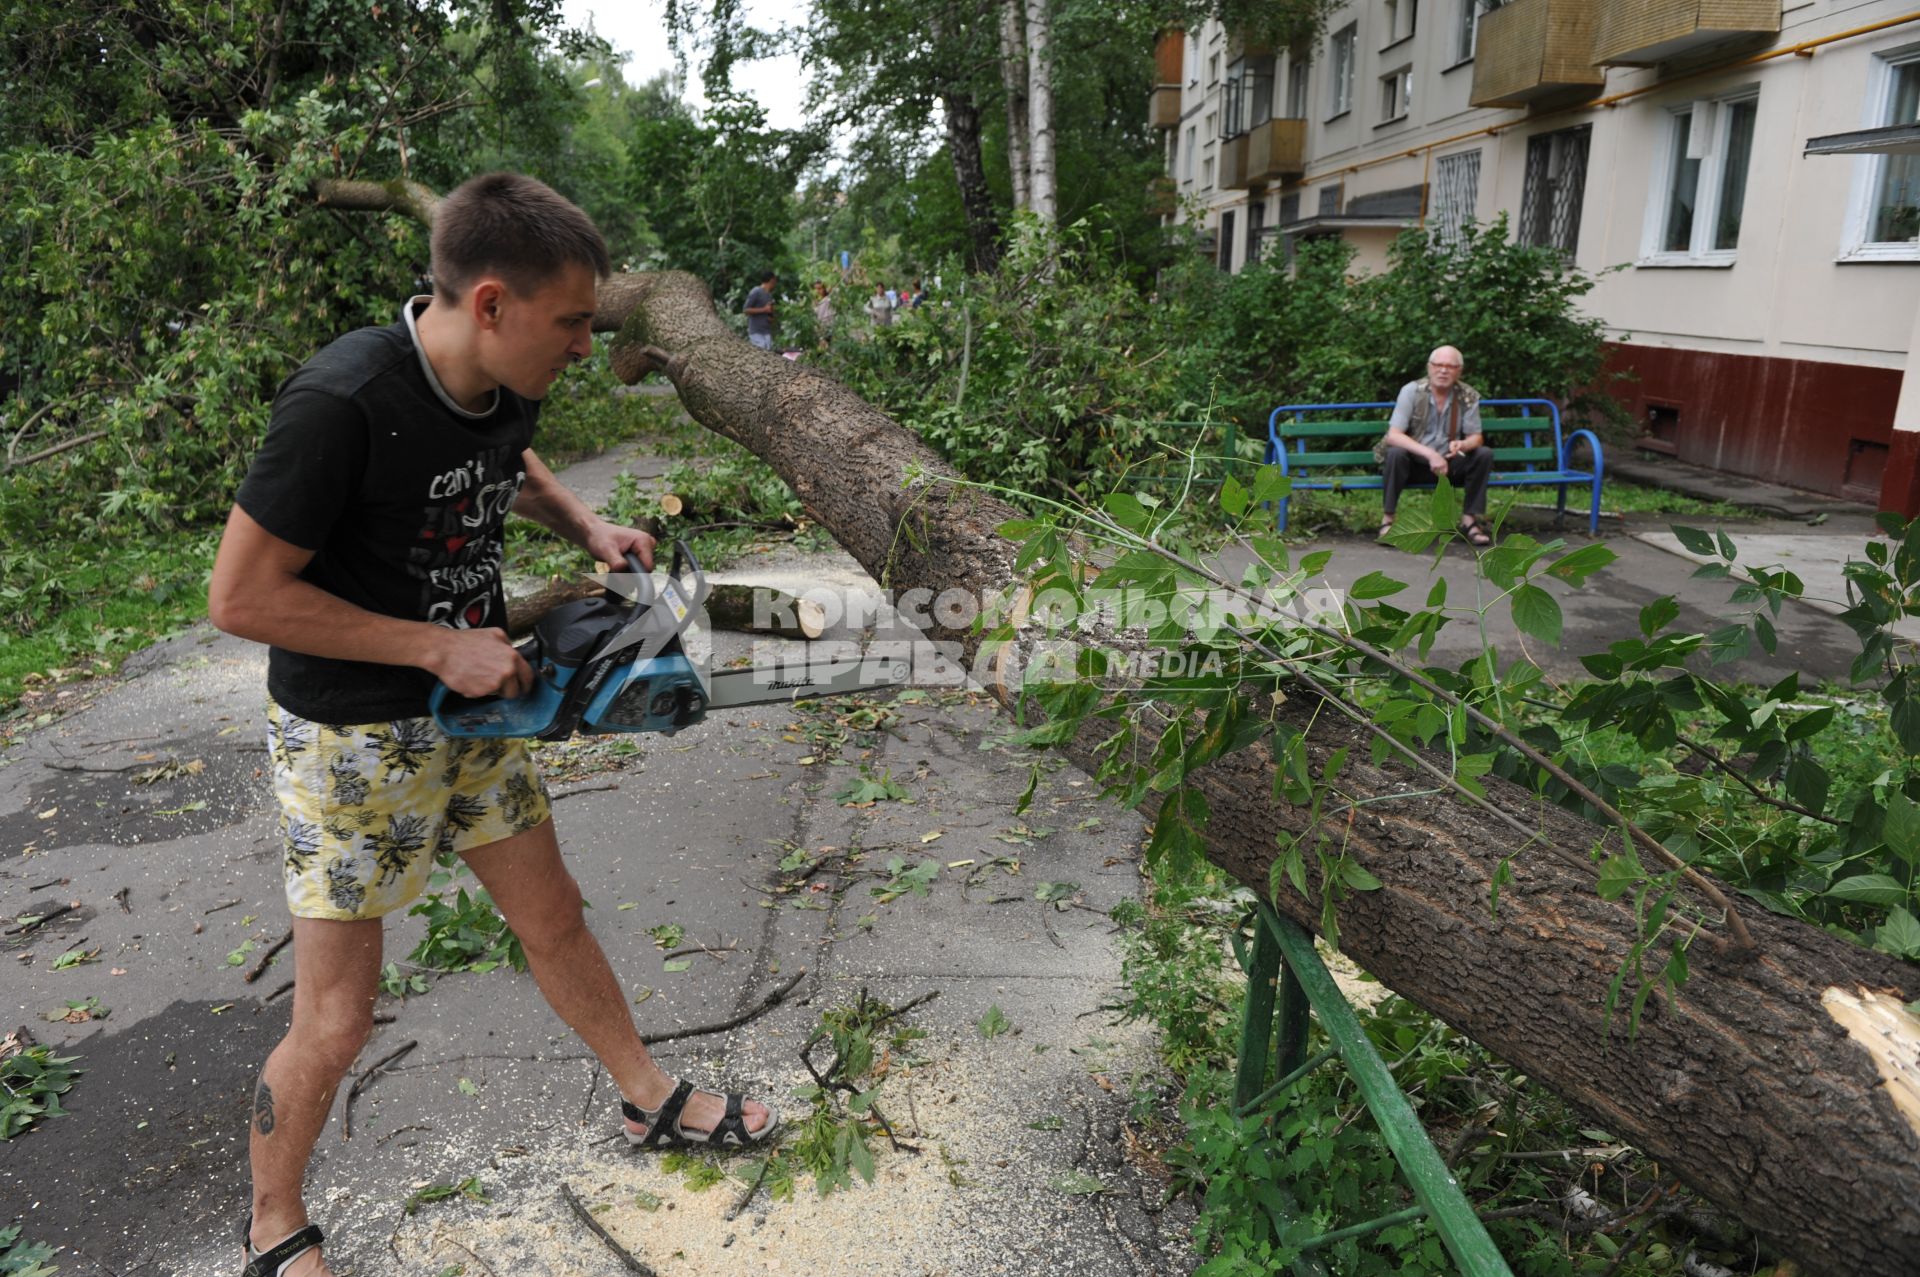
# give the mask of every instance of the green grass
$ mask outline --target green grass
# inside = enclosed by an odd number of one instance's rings
[[[1378,489],[1345,492],[1307,491],[1292,496],[1288,535],[1303,537],[1329,534],[1371,534],[1377,529],[1382,514]],[[1622,520],[1605,517],[1609,512],[1628,515],[1676,515],[1719,520],[1736,520],[1751,517],[1751,513],[1732,503],[1703,500],[1672,491],[1611,480],[1603,487],[1601,532],[1621,530]],[[1548,487],[1534,488],[1494,488],[1489,491],[1489,517],[1503,523],[1511,516],[1530,522],[1552,520],[1557,491]],[[1587,495],[1583,490],[1569,489],[1567,527],[1578,530],[1584,529]],[[1405,500],[1426,500],[1426,490],[1409,491]]]

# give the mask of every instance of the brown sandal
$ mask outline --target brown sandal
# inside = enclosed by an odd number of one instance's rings
[[[1489,548],[1494,544],[1490,531],[1484,522],[1476,516],[1468,516],[1462,521],[1461,532],[1465,539],[1473,546],[1480,549]]]

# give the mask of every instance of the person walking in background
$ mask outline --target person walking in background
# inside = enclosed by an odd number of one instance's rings
[[[755,346],[764,350],[772,350],[774,303],[773,293],[777,283],[776,273],[768,269],[764,274],[760,283],[750,290],[746,298],[744,308],[748,324],[748,339]]]

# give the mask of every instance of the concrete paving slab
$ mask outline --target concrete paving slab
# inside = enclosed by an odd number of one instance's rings
[[[1746,532],[1734,528],[1728,531],[1736,546],[1739,563],[1765,567],[1783,567],[1798,576],[1805,586],[1804,605],[1835,617],[1848,608],[1848,584],[1842,570],[1849,558],[1862,558],[1865,537],[1816,533]],[[1700,555],[1688,550],[1673,533],[1649,531],[1635,534],[1635,539],[1695,564],[1721,562],[1717,557]],[[1889,627],[1896,636],[1911,641],[1920,641],[1920,618],[1908,618]]]

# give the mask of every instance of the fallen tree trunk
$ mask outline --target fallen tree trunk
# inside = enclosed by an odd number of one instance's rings
[[[1892,1037],[1845,1029],[1822,1001],[1829,991],[1883,990],[1904,1001],[1920,992],[1913,968],[1736,899],[1759,955],[1743,958],[1693,946],[1691,975],[1671,1009],[1652,999],[1631,1041],[1624,1011],[1607,1020],[1606,991],[1638,934],[1629,902],[1601,900],[1585,853],[1608,833],[1492,777],[1489,796],[1542,830],[1539,843],[1519,855],[1496,917],[1488,909],[1492,872],[1519,840],[1485,812],[1424,793],[1364,806],[1348,850],[1386,885],[1341,904],[1341,947],[1387,985],[1455,1026],[1653,1156],[1782,1249],[1822,1273],[1875,1275],[1920,1271],[1920,1116],[1901,1112],[1883,1084],[1882,1060],[1920,1052],[1914,1019],[1896,1010]],[[753,349],[724,328],[699,282],[685,275],[620,276],[603,286],[597,328],[617,331],[613,363],[624,381],[664,370],[694,419],[761,456],[791,484],[809,511],[870,574],[893,590],[961,590],[978,599],[1000,596],[1015,582],[1014,549],[995,529],[1020,513],[986,495],[932,481],[951,472],[934,452],[842,386],[806,368]],[[1206,837],[1214,860],[1264,896],[1279,836],[1307,833],[1308,812],[1272,798],[1273,756],[1261,743],[1195,773],[1212,811]],[[1277,719],[1306,732],[1315,769],[1336,748],[1364,761],[1368,737],[1303,691],[1276,706]],[[1411,790],[1404,772],[1349,761],[1342,785],[1369,797]],[[1090,727],[1062,748],[1091,772],[1101,731]],[[1275,903],[1297,922],[1317,927],[1317,906],[1288,890]],[[974,655],[979,636],[935,625],[928,636]]]
[[[1390,987],[1461,1030],[1640,1148],[1814,1272],[1879,1277],[1920,1272],[1920,1102],[1913,1085],[1920,1021],[1871,991],[1905,1002],[1920,992],[1914,968],[1734,899],[1758,952],[1695,944],[1691,974],[1671,1008],[1650,1000],[1635,1038],[1606,1010],[1607,990],[1639,934],[1630,904],[1600,898],[1585,853],[1618,837],[1490,775],[1488,797],[1540,831],[1523,849],[1505,821],[1406,783],[1406,774],[1349,761],[1343,787],[1375,801],[1356,809],[1346,850],[1385,885],[1341,903],[1341,948]],[[1020,513],[984,493],[937,482],[952,473],[932,450],[847,389],[812,370],[741,342],[721,322],[703,285],[688,274],[620,275],[601,285],[595,330],[613,332],[612,365],[626,383],[662,370],[695,420],[762,457],[791,485],[809,512],[875,579],[894,591],[959,589],[978,599],[1001,597],[1016,581],[1015,550],[996,529]],[[1264,897],[1279,838],[1309,834],[1309,812],[1273,797],[1273,756],[1260,742],[1192,775],[1210,803],[1209,855]],[[1369,737],[1302,687],[1260,712],[1304,733],[1314,771],[1337,749],[1365,761]],[[1103,724],[1094,719],[1061,749],[1089,772],[1098,768]],[[942,625],[935,611],[927,636],[973,657],[981,637]],[[1317,929],[1318,907],[1288,890],[1274,904],[1300,924]],[[1497,916],[1488,909],[1493,871],[1508,854],[1515,857]],[[987,672],[987,687],[1011,709],[1010,684],[994,673],[1019,669],[1019,652]],[[431,219],[419,193],[403,189],[387,207]]]

